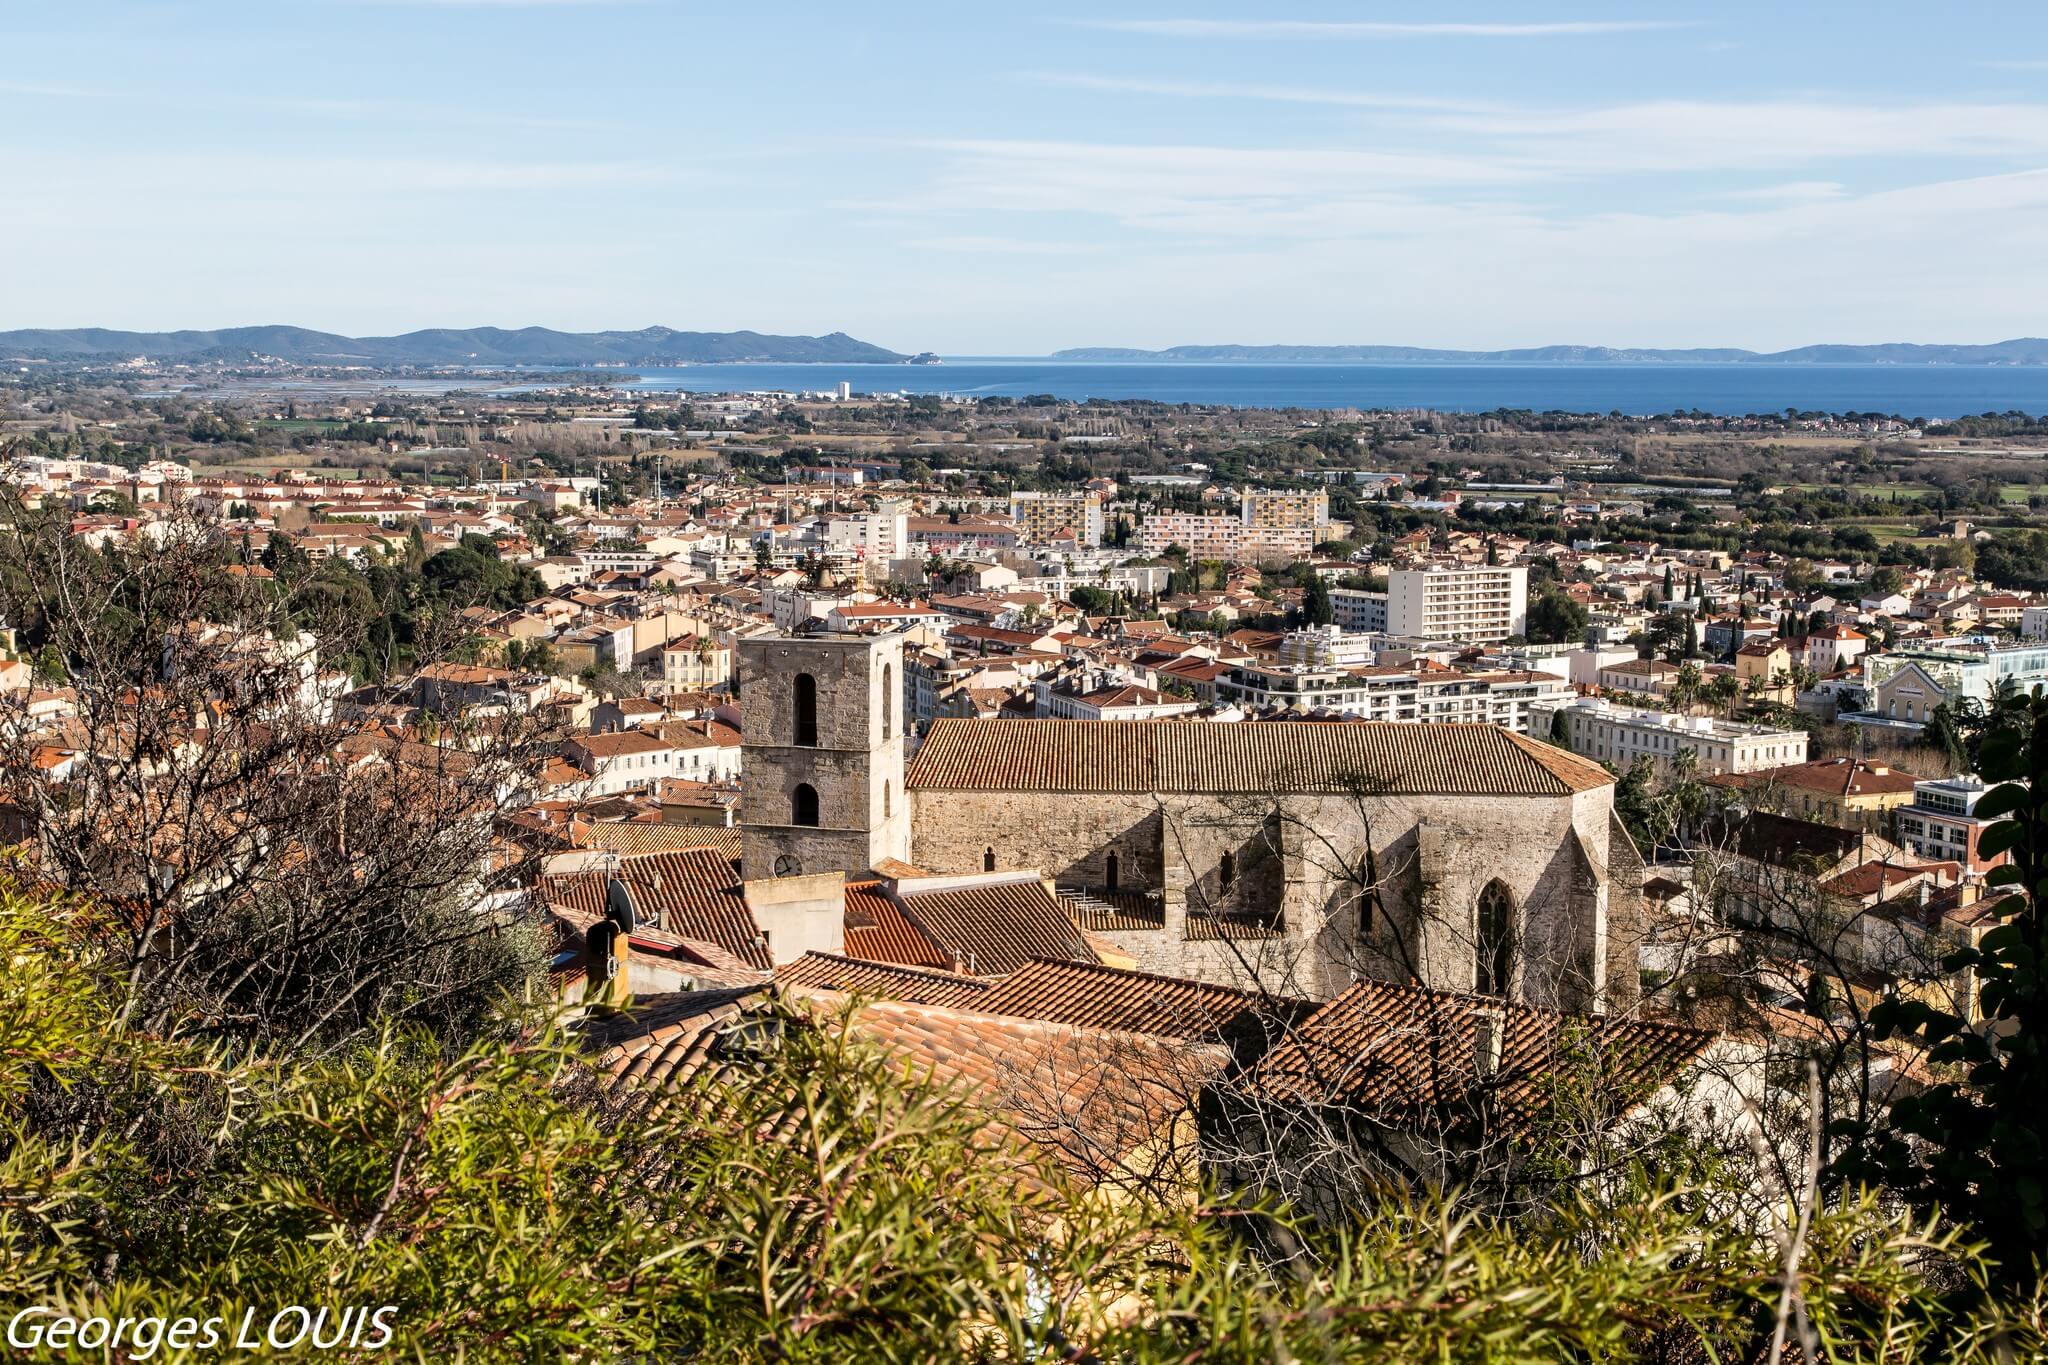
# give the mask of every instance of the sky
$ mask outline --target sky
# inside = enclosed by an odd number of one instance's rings
[[[1197,3],[714,3],[704,0],[200,0],[178,3],[0,0],[0,327],[178,328],[287,323],[359,335],[474,325],[845,332],[902,351],[1028,356],[1067,346],[1220,343],[1786,347],[1814,342],[1983,341],[2048,333],[2048,6],[2040,3],[1591,3],[1585,0]]]

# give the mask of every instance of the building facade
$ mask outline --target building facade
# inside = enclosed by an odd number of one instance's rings
[[[1661,771],[1669,772],[1678,753],[1693,754],[1699,775],[1750,773],[1807,761],[1807,733],[1614,705],[1602,699],[1539,702],[1531,709],[1532,734],[1568,743],[1573,752],[1624,771],[1639,757],[1650,757]]]
[[[1418,639],[1493,642],[1525,634],[1527,618],[1527,567],[1518,565],[1500,566],[1434,565],[1391,570],[1388,577],[1387,629],[1391,634]]]

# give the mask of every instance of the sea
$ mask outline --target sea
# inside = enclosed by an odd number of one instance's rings
[[[1073,361],[1037,358],[957,357],[935,364],[713,364],[637,369],[627,388],[669,392],[832,391],[843,381],[857,394],[938,394],[966,398],[1047,394],[1064,400],[1121,399],[1245,407],[1399,409],[1477,412],[1501,409],[1650,416],[1692,410],[1726,416],[1797,411],[1879,413],[1926,421],[2013,410],[2048,415],[2048,366],[1721,363],[1717,364],[1611,363],[1277,363]]]

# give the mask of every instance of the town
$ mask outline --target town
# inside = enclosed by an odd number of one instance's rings
[[[1981,1018],[1978,973],[1955,959],[1997,927],[2002,841],[1979,760],[2013,701],[2048,680],[2048,435],[2023,418],[1937,424],[1865,415],[1639,419],[1264,410],[819,392],[648,395],[598,377],[420,391],[358,375],[177,372],[23,367],[0,387],[10,513],[0,790],[22,870],[141,917],[129,965],[223,1010],[269,991],[323,1021],[366,1019],[365,961],[432,938],[452,1020],[477,1020],[487,986],[547,1001],[620,1091],[699,1084],[740,1037],[794,1011],[970,1092],[974,1110],[1089,1186],[1158,1195],[1214,1176],[1328,1210],[1389,1179],[1520,1193],[1532,1132],[1567,1116],[1539,1101],[1591,1053],[1603,1081],[1571,1140],[1640,1153],[1672,1135],[1793,1164],[1805,1139],[1934,1082],[1928,1045],[1871,1024],[1889,1000]],[[295,964],[314,914],[350,923],[376,950]],[[261,922],[281,896],[299,908],[284,939]]]

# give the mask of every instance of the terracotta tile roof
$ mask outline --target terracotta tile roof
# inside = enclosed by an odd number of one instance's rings
[[[1297,1022],[1315,1008],[1311,1003],[1185,979],[1099,965],[1041,960],[1032,962],[1002,980],[970,1007],[981,1013],[1019,1016],[1079,1026],[1191,1039],[1214,1038],[1265,1015]]]
[[[944,717],[934,722],[905,780],[914,789],[1204,793],[1343,790],[1362,778],[1371,788],[1394,794],[1493,795],[1567,795],[1613,784],[1614,777],[1596,763],[1490,725],[1284,722],[1196,724],[1168,721],[981,720]]]
[[[986,980],[952,973],[866,961],[842,955],[812,952],[777,969],[776,980],[786,986],[913,1003],[979,1010],[979,1002],[992,988]]]
[[[1177,1121],[1192,1110],[1203,1086],[1222,1073],[1231,1058],[1225,1048],[893,1001],[871,1003],[843,1021],[825,999],[812,1005],[813,1017],[828,1027],[846,1027],[908,1062],[915,1072],[962,1086],[997,1128],[1031,1143],[1085,1179],[1119,1181],[1169,1175],[1183,1182],[1197,1170],[1192,1128]],[[751,1014],[768,1009],[772,997],[758,988],[647,997],[619,1017],[591,1022],[585,1035],[617,1091],[640,1087],[676,1088],[699,1080],[751,1084],[755,1079],[726,1060],[723,1039]]]
[[[1163,929],[1165,920],[1163,904],[1142,892],[1120,892],[1097,889],[1084,890],[1061,888],[1058,893],[1061,901],[1078,926],[1085,932],[1137,931]]]
[[[1548,1082],[1561,1066],[1591,1065],[1599,1069],[1608,1090],[1632,1106],[1642,1102],[1696,1061],[1717,1036],[1710,1032],[1622,1018],[1567,1015],[1545,1009],[1405,985],[1363,981],[1328,1003],[1258,1064],[1251,1082],[1267,1099],[1283,1102],[1342,1106],[1363,1111],[1376,1121],[1399,1125],[1469,1101],[1476,1083],[1474,1015],[1485,1007],[1500,1011],[1502,1030],[1500,1058],[1491,1095],[1497,1114],[1511,1122],[1533,1120],[1547,1104]]]
[[[709,941],[751,966],[766,971],[774,966],[744,898],[734,862],[717,849],[700,848],[620,858],[615,873],[631,892],[637,911],[652,926],[675,936]],[[537,891],[542,902],[572,909],[586,916],[603,915],[608,871],[600,869],[541,878]]]
[[[900,908],[882,890],[879,882],[849,883],[845,889],[844,947],[849,956],[872,962],[944,969],[953,967],[953,959],[905,916]]]
[[[1089,962],[1097,960],[1065,909],[1043,883],[1033,876],[1001,881],[976,881],[963,885],[920,892],[914,883],[898,882],[895,899],[906,917],[950,958],[949,964],[976,976],[1007,975],[1038,957]]]
[[[629,856],[707,849],[730,861],[737,861],[741,854],[741,830],[735,826],[694,825],[683,823],[657,823],[606,821],[580,828],[574,841],[579,847],[614,851]]]
[[[1157,1037],[892,1002],[869,1004],[855,1018],[853,1027],[926,1072],[967,1085],[998,1122],[1085,1178],[1114,1181],[1173,1173],[1192,1175],[1196,1160],[1193,1131],[1175,1134],[1176,1118],[1193,1110],[1202,1088],[1225,1071],[1231,1055],[1219,1046],[1184,1043]]]

